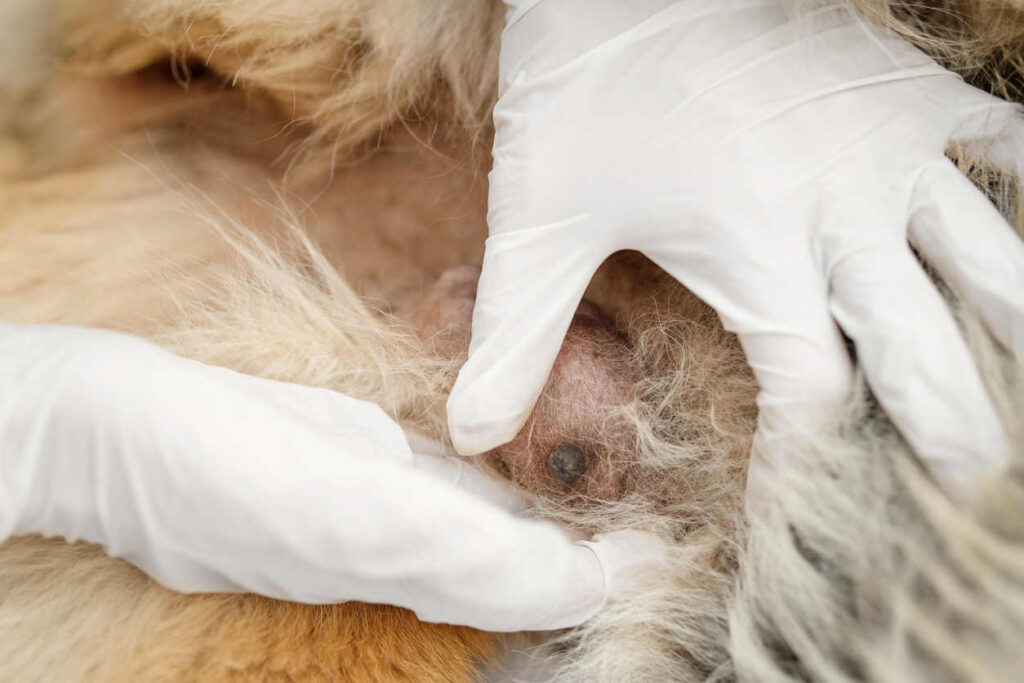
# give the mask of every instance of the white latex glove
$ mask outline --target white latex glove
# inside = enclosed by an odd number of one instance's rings
[[[573,543],[561,529],[549,523],[518,518],[481,496],[515,507],[508,493],[479,474],[429,455],[413,454],[400,428],[376,406],[334,392],[260,379],[177,357],[149,343],[113,332],[54,326],[0,325],[0,540],[19,534],[38,533],[97,543],[174,589],[189,592],[252,591],[275,598],[310,603],[331,603],[351,600],[407,606],[425,621],[459,623],[495,631],[559,628],[580,623],[597,612],[606,598],[624,589],[626,577],[614,569],[624,562],[635,569],[660,563],[664,552],[652,538],[649,548],[606,538],[592,547]]]
[[[1024,350],[1024,247],[1000,215],[942,154],[951,141],[992,142],[993,160],[1020,170],[1024,138],[1018,108],[975,89],[887,30],[869,25],[840,1],[796,13],[780,0],[545,0],[521,3],[511,13],[501,47],[501,96],[495,108],[494,167],[490,175],[489,236],[476,302],[471,350],[448,403],[450,431],[457,451],[476,454],[510,440],[522,427],[546,379],[580,297],[599,264],[616,250],[639,249],[717,310],[725,328],[737,334],[760,384],[760,414],[747,497],[763,495],[794,434],[815,431],[850,395],[853,368],[838,327],[855,341],[859,362],[883,407],[917,452],[957,491],[964,491],[975,468],[1004,461],[1010,450],[999,421],[949,310],[908,247],[908,238],[983,315],[993,333],[1020,356]]]

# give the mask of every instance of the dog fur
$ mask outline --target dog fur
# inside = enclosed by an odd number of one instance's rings
[[[265,3],[240,0],[106,0],[60,3],[59,21],[41,25],[28,70],[5,85],[11,115],[0,138],[0,315],[9,320],[62,322],[110,327],[152,337],[178,353],[258,375],[332,388],[379,403],[402,423],[444,440],[443,401],[458,359],[438,357],[406,323],[417,292],[452,265],[480,262],[483,232],[486,117],[493,99],[501,5],[490,1],[361,0]],[[967,315],[962,324],[1020,457],[985,484],[982,510],[961,510],[945,496],[874,405],[864,385],[843,424],[790,455],[782,504],[751,527],[741,515],[745,460],[755,422],[755,385],[736,342],[699,301],[634,253],[606,263],[588,294],[617,320],[642,378],[612,424],[629,424],[638,489],[626,498],[573,507],[552,494],[535,496],[535,512],[589,532],[642,526],[672,543],[671,569],[587,623],[539,646],[561,678],[576,680],[1009,680],[1024,664],[1016,638],[1024,629],[1024,388],[1021,368]],[[360,605],[304,607],[247,596],[182,596],[163,589],[127,565],[91,547],[23,537],[0,548],[0,677],[31,680],[224,679],[467,680],[501,648],[499,638],[467,629],[422,624],[400,609]],[[914,3],[862,0],[861,7],[993,92],[1018,97],[1021,3],[938,3],[927,12]],[[1016,181],[962,160],[1011,218],[1016,213]]]

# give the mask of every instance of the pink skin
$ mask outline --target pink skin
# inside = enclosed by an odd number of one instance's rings
[[[624,495],[628,486],[627,444],[622,441],[630,431],[615,423],[614,409],[631,401],[636,372],[629,362],[629,347],[604,313],[595,304],[585,301],[579,305],[549,379],[531,417],[514,440],[481,456],[486,464],[531,491],[568,498],[568,502],[582,503],[590,499],[613,500]],[[470,342],[472,312],[480,269],[469,265],[446,270],[414,311],[412,321],[422,338],[429,340],[436,354],[463,362]]]

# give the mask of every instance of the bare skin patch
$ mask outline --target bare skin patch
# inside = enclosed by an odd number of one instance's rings
[[[627,342],[600,308],[586,300],[579,305],[547,383],[529,420],[513,440],[480,457],[491,469],[535,493],[561,498],[572,504],[620,498],[629,488],[629,426],[616,420],[617,409],[634,399],[633,390],[638,378]],[[436,354],[462,363],[468,350],[479,269],[472,265],[448,269],[428,292],[413,315],[411,321]]]

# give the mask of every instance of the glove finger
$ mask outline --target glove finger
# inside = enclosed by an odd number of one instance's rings
[[[412,465],[412,453],[400,426],[376,404],[356,399],[336,391],[262,378],[220,367],[199,364],[208,376],[228,385],[306,428],[331,447],[354,457],[381,458]]]
[[[972,137],[956,137],[951,144],[954,154],[972,161],[978,161],[998,171],[1019,177],[1024,176],[1024,121],[1019,114],[1013,117],[998,117],[986,120],[982,128],[983,135]]]
[[[588,547],[597,557],[602,569],[606,596],[626,597],[631,592],[643,589],[647,581],[656,580],[659,576],[670,568],[670,549],[663,540],[647,532],[631,529],[627,529],[597,535],[590,541],[581,541],[577,544]]]
[[[505,481],[494,478],[477,469],[465,460],[453,456],[450,450],[439,442],[411,430],[405,430],[405,436],[413,452],[413,463],[416,468],[433,476],[453,486],[504,509],[514,513],[522,511],[525,507],[524,500],[512,485]]]
[[[476,455],[510,441],[524,425],[548,377],[574,313],[594,272],[608,252],[595,251],[580,223],[572,221],[494,235],[488,239],[475,304],[469,357],[459,374],[447,404],[450,435],[456,450],[465,455]]]
[[[511,512],[523,510],[523,501],[511,486],[487,476],[464,461],[448,457],[444,446],[415,432],[405,431],[378,406],[331,390],[266,379],[214,366],[203,366],[209,375],[229,384],[254,399],[310,429],[328,446],[348,455],[390,461],[397,464],[408,464],[446,483]]]
[[[1019,178],[1024,177],[1024,116],[1018,111],[1017,115],[1004,126],[997,135],[993,136],[991,142],[986,148],[982,158],[989,163],[996,169],[1015,176]]]
[[[972,474],[982,467],[1002,463],[1009,455],[1009,443],[965,343],[943,299],[914,258],[906,242],[886,246],[874,246],[849,253],[831,267],[833,317],[853,340],[868,383],[885,411],[915,451],[935,468],[936,474],[958,496],[969,499]]]
[[[992,333],[1019,358],[1024,359],[1024,244],[988,199],[947,160],[923,170],[912,200],[909,236],[912,242],[950,285],[972,306],[979,310]]]
[[[740,336],[742,346],[760,386],[758,397],[758,425],[752,448],[746,491],[748,508],[755,510],[769,499],[776,487],[776,469],[782,466],[789,451],[802,447],[830,424],[838,420],[853,391],[852,363],[839,330],[829,314],[826,293],[819,290],[798,304],[802,309],[786,329],[744,334]]]
[[[951,146],[965,153],[967,157],[988,163],[997,170],[1018,175],[1024,172],[1024,111],[1019,104],[1009,102],[960,81],[952,81],[944,85],[950,90],[944,95],[942,111],[954,115],[952,132],[950,136]]]
[[[653,254],[652,258],[717,311],[726,329],[737,334],[760,386],[758,427],[753,446],[747,484],[747,504],[750,509],[760,508],[770,498],[777,468],[783,465],[787,453],[839,416],[853,389],[853,368],[843,338],[829,311],[827,285],[810,260],[802,267],[795,265],[780,270],[775,263],[746,264],[741,272],[742,287],[735,287],[736,281],[723,274],[724,264],[716,264],[717,275],[709,270],[705,275],[700,264],[681,265],[681,259],[665,260],[663,254]]]

